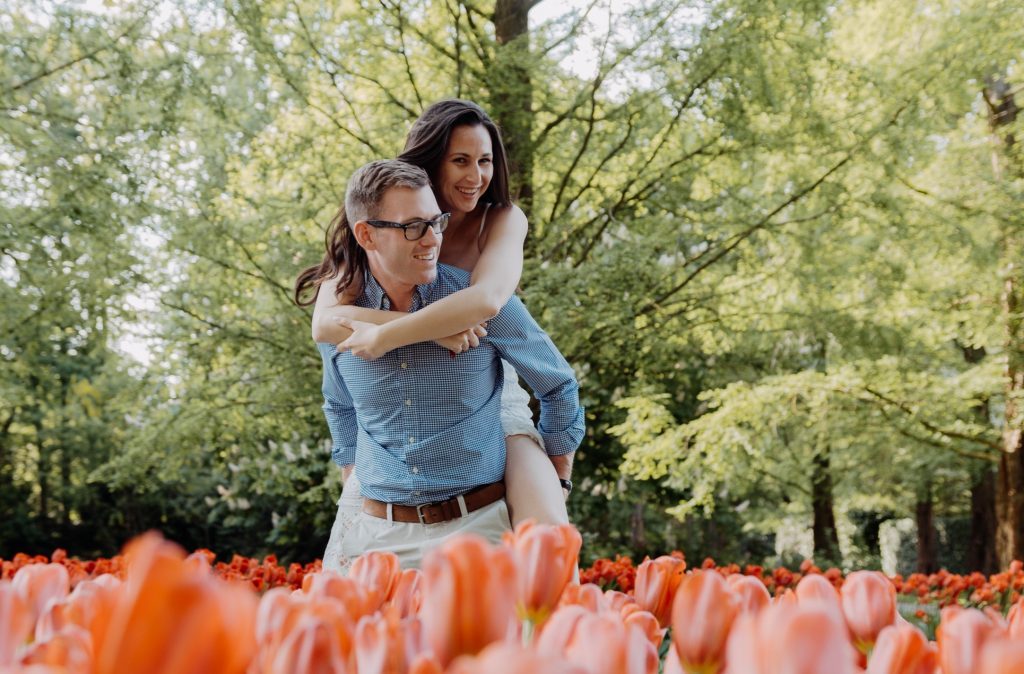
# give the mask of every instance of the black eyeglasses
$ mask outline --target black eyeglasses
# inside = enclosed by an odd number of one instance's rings
[[[425,236],[428,228],[432,228],[436,234],[440,234],[444,232],[448,224],[451,213],[445,212],[430,220],[419,220],[404,224],[390,221],[376,220],[366,220],[367,224],[380,228],[395,228],[402,229],[406,240],[415,241],[420,239]]]

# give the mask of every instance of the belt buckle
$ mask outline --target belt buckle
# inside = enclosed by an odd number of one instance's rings
[[[426,504],[420,504],[415,506],[416,513],[420,524],[426,525],[427,523],[424,518],[424,514],[422,508],[429,507],[433,504],[428,503]]]

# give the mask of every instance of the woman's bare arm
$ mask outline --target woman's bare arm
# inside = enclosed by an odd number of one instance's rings
[[[342,345],[361,357],[373,359],[393,349],[417,342],[435,340],[460,331],[472,330],[497,314],[514,293],[521,277],[523,264],[523,246],[527,230],[527,222],[524,214],[516,205],[511,207],[492,211],[488,216],[485,239],[479,260],[472,272],[471,285],[416,312],[402,315],[398,319],[379,323],[380,329],[356,330]],[[326,314],[326,322],[338,322],[337,314],[332,310]],[[378,324],[374,319],[366,323]]]
[[[356,297],[354,293],[343,293],[340,299],[335,294],[338,276],[324,280],[317,295],[312,324],[312,338],[317,342],[340,344],[353,334],[353,327],[359,327],[363,333],[369,333],[378,326],[411,315],[403,312],[376,310],[359,307],[352,304]],[[479,345],[479,337],[486,336],[486,330],[480,325],[473,328],[432,340],[423,341],[432,341],[454,353],[458,353]]]

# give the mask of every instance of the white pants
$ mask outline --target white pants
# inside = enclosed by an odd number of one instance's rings
[[[358,477],[353,473],[343,486],[343,492],[338,502],[338,509],[323,559],[323,569],[345,572],[352,560],[364,551],[344,543],[348,537],[348,533],[362,515],[362,499]],[[518,375],[513,367],[506,361],[502,361],[504,372],[504,383],[501,402],[501,422],[505,436],[518,435],[528,435],[543,449],[545,443],[536,428],[529,408],[530,394],[525,391],[519,383]],[[505,520],[508,520],[507,506],[503,505],[506,509]]]
[[[390,551],[397,555],[402,568],[419,568],[425,554],[454,536],[469,533],[481,536],[493,543],[499,543],[504,532],[511,530],[508,510],[503,498],[468,515],[448,521],[431,524],[396,522],[372,516],[362,512],[355,517],[351,527],[345,534],[340,546],[340,559],[352,559],[368,551]]]

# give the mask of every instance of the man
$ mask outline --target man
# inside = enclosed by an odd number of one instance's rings
[[[487,335],[477,347],[456,357],[433,343],[420,343],[396,349],[371,362],[339,351],[331,344],[318,344],[324,363],[324,408],[334,441],[333,458],[349,476],[355,464],[362,486],[363,508],[341,542],[341,557],[350,558],[371,550],[395,551],[404,567],[418,566],[424,552],[452,535],[473,532],[496,542],[510,527],[504,496],[505,439],[500,420],[500,402],[503,385],[501,357],[510,362],[533,389],[541,405],[540,431],[550,456],[571,455],[584,437],[583,415],[573,370],[515,297],[488,324]],[[448,216],[439,210],[425,171],[402,161],[374,161],[357,170],[349,182],[345,206],[352,237],[347,263],[362,266],[363,291],[354,304],[365,308],[412,312],[470,285],[470,273],[436,262]]]

